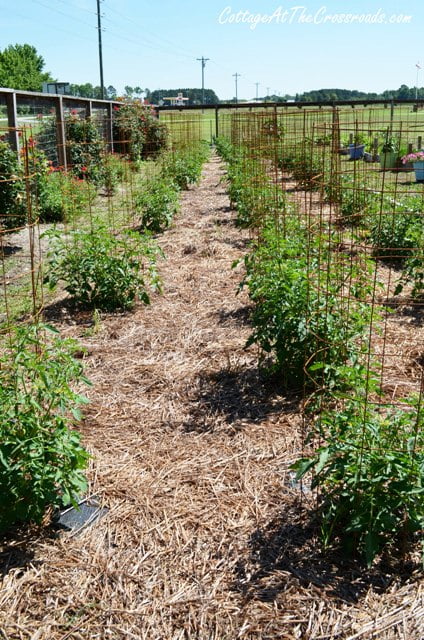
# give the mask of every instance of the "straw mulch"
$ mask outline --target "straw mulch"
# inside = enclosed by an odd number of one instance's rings
[[[200,186],[184,194],[181,213],[174,227],[159,239],[168,259],[160,265],[166,287],[163,296],[155,296],[151,307],[139,307],[133,314],[104,316],[96,333],[89,335],[87,318],[73,316],[64,304],[59,325],[64,334],[77,336],[88,349],[87,372],[93,383],[83,428],[85,443],[92,453],[91,489],[110,510],[101,521],[77,534],[54,535],[46,528],[9,536],[0,549],[3,577],[0,593],[0,637],[8,639],[57,640],[117,639],[178,640],[364,639],[369,638],[418,640],[424,636],[424,594],[413,566],[396,571],[380,564],[372,571],[320,551],[316,529],[307,514],[312,498],[293,484],[289,468],[301,451],[303,434],[297,398],[286,397],[257,375],[255,349],[243,349],[249,330],[249,303],[245,293],[235,295],[243,268],[230,269],[232,261],[242,256],[248,241],[247,233],[235,229],[222,182],[223,170],[215,157],[207,164]]]

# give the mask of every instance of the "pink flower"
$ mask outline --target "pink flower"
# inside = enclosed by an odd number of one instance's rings
[[[424,151],[420,149],[420,151],[413,152],[406,155],[402,157],[402,163],[404,164],[418,162],[423,162],[424,160]]]

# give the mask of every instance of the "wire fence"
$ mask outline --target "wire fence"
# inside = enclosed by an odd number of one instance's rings
[[[140,104],[94,104],[88,101],[74,99],[68,103],[61,99],[19,96],[12,106],[16,127],[0,126],[0,228],[2,283],[3,294],[0,301],[0,324],[5,328],[22,318],[35,320],[40,317],[45,306],[52,303],[52,295],[43,283],[50,231],[54,226],[65,239],[77,237],[75,232],[92,229],[98,224],[117,236],[126,230],[147,228],[156,231],[169,224],[178,201],[178,191],[197,179],[199,164],[199,146],[204,134],[203,122],[198,113],[183,119],[176,114],[159,121],[151,109]],[[4,123],[10,120],[11,107],[3,97],[2,114]]]
[[[422,427],[424,246],[423,222],[424,188],[424,152],[420,154],[424,124],[423,112],[408,107],[396,110],[371,107],[363,110],[326,108],[277,113],[229,113],[225,129],[229,135],[219,145],[227,149],[229,192],[241,225],[249,227],[255,240],[247,261],[246,282],[254,305],[252,339],[261,349],[260,364],[276,375],[287,389],[302,396],[304,451],[296,468],[298,480],[312,469],[312,486],[320,488],[317,498],[325,540],[350,537],[371,561],[387,540],[422,529],[423,505],[417,497],[421,487],[424,440]]]
[[[118,239],[127,230],[166,228],[177,208],[178,190],[198,175],[201,141],[214,138],[228,165],[228,191],[240,225],[251,229],[252,249],[246,260],[246,283],[254,305],[251,340],[261,348],[260,365],[277,376],[281,384],[301,400],[304,430],[302,456],[297,468],[297,480],[313,469],[312,486],[321,488],[317,500],[324,513],[323,531],[329,540],[336,529],[352,533],[352,538],[371,560],[387,538],[401,532],[406,537],[422,529],[424,448],[422,423],[424,248],[423,216],[424,192],[424,154],[420,155],[424,125],[424,111],[409,105],[336,106],[223,110],[206,113],[192,111],[161,113],[159,120],[125,106],[23,97],[18,105],[0,94],[2,114],[15,119],[15,126],[0,126],[0,266],[1,270],[0,329],[7,335],[15,323],[36,321],[58,302],[63,305],[64,291],[52,294],[46,286],[46,258],[51,238],[76,246],[71,259],[81,261],[81,231],[91,231],[91,239],[108,232],[106,258],[124,251]],[[166,158],[158,160],[158,150],[169,145]],[[83,293],[88,297],[91,284],[83,283]],[[183,163],[182,151],[189,154],[189,163]],[[129,263],[135,265],[134,255],[130,246]],[[91,257],[101,249],[93,243]]]

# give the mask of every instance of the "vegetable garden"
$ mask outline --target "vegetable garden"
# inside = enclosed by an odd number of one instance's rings
[[[0,632],[7,638],[157,637],[162,638],[421,638],[424,608],[421,587],[424,497],[422,298],[424,285],[422,217],[424,190],[407,155],[422,148],[423,112],[408,107],[234,110],[221,114],[212,160],[201,113],[171,113],[159,118],[138,104],[121,105],[109,124],[76,110],[65,117],[66,149],[57,153],[55,120],[48,114],[20,130],[20,156],[11,150],[8,129],[0,143],[1,377],[0,470],[3,587],[0,591]],[[56,515],[94,493],[111,512],[88,529],[57,533]],[[102,133],[113,130],[113,149]],[[15,595],[22,588],[26,602]]]
[[[31,128],[20,131],[22,143],[19,156],[8,146],[9,131],[5,131],[0,146],[0,229],[3,290],[0,312],[3,353],[0,373],[2,382],[1,481],[3,500],[0,517],[0,531],[20,522],[41,522],[48,507],[75,506],[87,486],[83,473],[88,458],[72,425],[82,417],[77,405],[87,402],[85,396],[74,392],[70,384],[87,383],[81,364],[72,355],[79,349],[76,342],[62,340],[43,319],[57,292],[67,293],[73,310],[85,309],[95,315],[102,311],[125,311],[133,308],[137,300],[149,305],[151,292],[160,291],[161,283],[156,263],[162,254],[151,233],[161,233],[170,225],[179,205],[179,193],[199,180],[202,165],[207,156],[207,147],[193,136],[181,140],[178,150],[171,144],[166,127],[157,122],[148,109],[134,103],[120,106],[114,120],[116,154],[109,152],[99,131],[98,122],[72,111],[64,123],[67,134],[67,170],[49,157],[51,145],[45,143],[55,134],[55,123],[51,118],[43,119],[36,132]]]
[[[401,163],[414,144],[420,149],[422,124],[419,118],[408,127],[394,120],[380,121],[370,109],[351,120],[334,110],[311,112],[297,116],[234,115],[229,137],[218,140],[218,147],[228,164],[229,195],[237,211],[239,225],[250,227],[256,236],[245,259],[246,274],[243,282],[254,305],[250,343],[260,346],[260,365],[287,387],[302,390],[304,423],[304,456],[292,466],[298,481],[309,479],[312,488],[318,488],[317,509],[324,546],[336,543],[362,552],[369,566],[383,549],[391,545],[406,552],[407,540],[420,539],[423,526],[423,463],[421,338],[411,333],[406,353],[396,333],[408,318],[419,313],[424,269],[422,235],[423,184],[414,178],[413,167]],[[385,154],[390,141],[396,161],[388,170]],[[357,158],[352,153],[360,141],[362,148]],[[399,375],[407,365],[413,376]]]

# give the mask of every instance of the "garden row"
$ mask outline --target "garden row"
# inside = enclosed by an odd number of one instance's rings
[[[403,262],[402,282],[412,277],[415,294],[421,289],[423,265],[422,250],[422,194],[402,198],[397,183],[378,190],[375,174],[370,185],[365,171],[351,166],[342,172],[339,155],[329,146],[302,141],[295,147],[286,141],[283,129],[266,127],[263,139],[257,136],[261,128],[251,119],[256,132],[250,141],[248,135],[217,140],[217,147],[228,167],[228,191],[240,225],[250,227],[255,237],[245,258],[244,282],[253,303],[251,344],[260,345],[260,365],[301,399],[307,431],[303,454],[293,467],[297,477],[318,490],[318,510],[323,546],[342,545],[349,553],[362,552],[369,566],[383,549],[395,552],[416,541],[424,525],[424,440],[420,395],[401,399],[395,404],[384,395],[381,384],[384,362],[376,356],[375,338],[388,311],[379,304],[378,264],[381,259],[394,258],[393,248],[398,242],[396,257]]]
[[[48,252],[41,265],[45,281],[51,288],[60,287],[69,294],[74,310],[89,308],[95,318],[99,311],[131,310],[138,299],[148,304],[150,290],[160,290],[161,284],[156,262],[160,251],[153,235],[163,231],[170,225],[179,207],[180,192],[199,181],[202,166],[208,155],[208,147],[197,142],[178,149],[170,148],[166,128],[158,124],[149,112],[135,104],[122,108],[121,132],[114,156],[106,153],[98,140],[95,123],[72,116],[68,123],[69,161],[67,173],[50,162],[37,135],[27,138],[24,131],[21,160],[16,159],[5,141],[0,144],[1,167],[0,186],[2,241],[25,222],[29,228],[36,228],[39,219],[60,222],[57,226],[49,226],[44,233],[48,241]],[[74,390],[88,384],[80,357],[81,347],[76,341],[62,338],[55,329],[41,321],[42,315],[39,308],[35,318],[20,317],[18,324],[10,314],[3,325],[0,354],[0,533],[21,522],[39,522],[54,509],[76,503],[87,488],[85,473],[89,457],[75,428],[81,418],[80,407],[88,401],[83,394]],[[2,251],[3,274],[7,273],[9,257]],[[6,301],[9,286],[4,278],[3,287]]]

